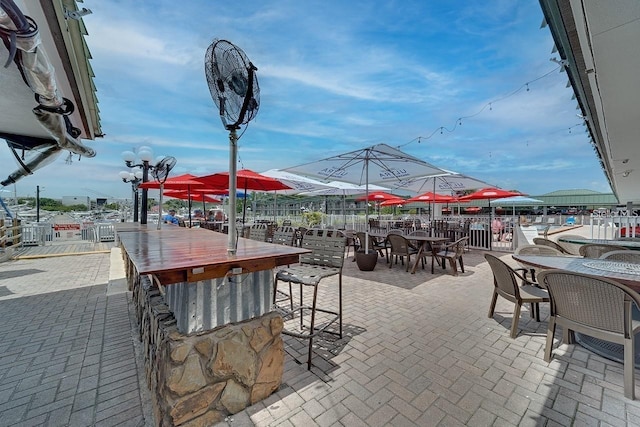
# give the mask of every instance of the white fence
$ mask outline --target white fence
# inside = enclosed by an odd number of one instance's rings
[[[80,241],[107,242],[115,240],[115,232],[114,223],[55,223],[41,222],[37,223],[26,224],[21,226],[21,244],[24,246],[40,246],[45,245],[49,242],[66,241]]]

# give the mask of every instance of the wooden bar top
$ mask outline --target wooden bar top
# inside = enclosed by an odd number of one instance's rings
[[[243,273],[272,269],[280,265],[294,264],[298,262],[300,254],[310,252],[305,249],[239,238],[235,255],[227,255],[228,235],[200,228],[187,228],[164,225],[160,231],[148,225],[137,230],[133,227],[116,224],[116,230],[120,244],[126,255],[135,266],[139,274],[154,274],[163,285],[182,282],[193,282],[201,280],[223,277],[235,269],[241,268]]]

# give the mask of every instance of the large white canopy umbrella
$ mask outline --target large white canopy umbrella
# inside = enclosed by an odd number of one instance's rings
[[[413,178],[405,180],[393,185],[393,189],[399,189],[413,191],[417,193],[430,192],[441,194],[453,195],[454,192],[468,190],[472,190],[494,186],[483,181],[466,175],[451,171],[447,171],[447,174],[435,176],[429,176]]]
[[[378,144],[373,146],[337,155],[320,160],[284,169],[291,172],[325,180],[337,180],[365,186],[365,195],[368,200],[369,184],[379,184],[387,186],[412,178],[439,175],[446,175],[448,172],[409,154],[403,152],[386,144]],[[368,252],[368,241],[365,241],[365,252]],[[368,208],[365,215],[368,225]],[[369,233],[365,233],[367,240]]]
[[[282,182],[292,188],[285,190],[278,190],[277,193],[286,195],[303,193],[308,192],[330,189],[333,188],[328,184],[303,176],[279,169],[271,169],[260,174],[270,177]]]

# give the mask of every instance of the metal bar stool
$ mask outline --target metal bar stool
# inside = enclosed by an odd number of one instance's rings
[[[299,316],[299,329],[293,330],[286,322],[282,334],[309,340],[307,365],[310,371],[312,359],[313,340],[317,335],[324,332],[336,335],[342,338],[342,271],[347,238],[337,230],[329,229],[310,229],[304,235],[302,241],[302,247],[313,251],[300,256],[300,264],[280,270],[276,273],[274,284],[274,306],[285,318],[289,317],[294,318],[297,312]],[[318,287],[322,279],[338,274],[338,310],[318,306]],[[284,281],[289,283],[290,289],[292,283],[298,283],[300,288],[300,306],[285,308],[276,304],[275,297],[277,293],[278,281]],[[313,287],[313,295],[311,304],[304,304],[303,295],[303,289],[306,285]],[[316,312],[327,313],[329,317],[323,325],[316,325]],[[338,323],[338,333],[327,329],[337,321]]]

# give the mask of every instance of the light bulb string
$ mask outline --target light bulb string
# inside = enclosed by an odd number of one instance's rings
[[[419,136],[403,144],[397,146],[397,148],[402,148],[416,141],[419,143],[423,140],[427,140],[433,137],[439,131],[441,135],[444,131],[451,133],[455,131],[457,127],[462,126],[462,121],[468,119],[472,118],[477,116],[487,109],[487,107],[491,110],[493,105],[515,95],[524,88],[528,91],[530,90],[529,85],[538,81],[552,74],[563,67],[562,66],[558,66],[542,75],[521,85],[520,87],[505,95],[497,98],[483,105],[482,108],[473,114],[465,116],[458,117],[451,128],[444,126],[437,127],[432,133],[427,136]],[[569,133],[571,133],[571,128],[579,125],[580,124],[569,127]]]

